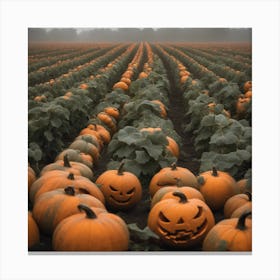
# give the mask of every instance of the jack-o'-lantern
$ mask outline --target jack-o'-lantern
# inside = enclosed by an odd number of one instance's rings
[[[133,173],[129,172],[123,171],[124,162],[122,162],[117,170],[108,170],[103,173],[97,178],[96,183],[101,185],[100,189],[103,193],[105,197],[106,203],[107,205],[120,210],[125,210],[130,208],[134,206],[141,200],[142,194],[142,186],[139,180]]]
[[[175,199],[166,199],[159,202],[151,209],[148,218],[148,227],[159,236],[164,243],[174,248],[188,248],[202,243],[204,238],[212,227],[214,226],[215,222],[213,214],[209,207],[200,199],[189,199],[182,193],[178,191],[173,193],[173,196],[181,198],[179,200]]]

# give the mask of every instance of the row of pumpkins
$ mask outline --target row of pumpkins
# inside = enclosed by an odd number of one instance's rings
[[[40,240],[39,231],[52,237],[52,245],[54,250],[59,251],[124,251],[129,249],[129,232],[125,221],[115,214],[108,212],[106,208],[127,211],[140,202],[142,195],[142,187],[138,178],[132,173],[123,170],[123,161],[117,170],[107,170],[98,177],[95,183],[85,177],[64,171],[49,171],[33,182],[29,192],[33,207],[28,216],[28,243],[29,249]],[[247,192],[243,193],[236,182],[229,174],[215,169],[202,173],[197,177],[187,168],[179,167],[174,164],[172,166],[161,169],[150,181],[149,188],[151,199],[151,207],[147,221],[148,226],[165,244],[174,249],[190,249],[197,245],[202,245],[202,249],[206,251],[252,251],[252,200],[251,193]],[[214,211],[224,211],[224,219],[215,224]]]

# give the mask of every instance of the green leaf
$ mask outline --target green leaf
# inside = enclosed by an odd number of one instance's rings
[[[159,238],[156,234],[151,231],[149,227],[145,227],[143,230],[139,228],[137,224],[135,223],[131,223],[133,224],[128,224],[127,226],[129,230],[130,234],[134,236],[134,238],[137,237],[137,239],[143,240],[147,240],[151,238],[155,239],[159,239]]]
[[[51,121],[50,121],[52,126],[58,128],[62,125],[62,123],[61,119],[57,118],[53,118],[55,119],[51,119]]]
[[[44,132],[44,135],[50,143],[52,141],[54,140],[54,137],[51,131],[47,130]]]
[[[215,115],[211,114],[204,116],[201,121],[201,126],[213,126],[215,123]]]
[[[143,164],[147,163],[150,159],[149,155],[144,151],[136,151],[135,154],[136,154],[136,158],[135,159],[138,163]]]
[[[229,125],[229,121],[227,117],[222,114],[218,114],[220,115],[215,115],[215,122],[218,126],[223,127],[227,127],[225,126]]]

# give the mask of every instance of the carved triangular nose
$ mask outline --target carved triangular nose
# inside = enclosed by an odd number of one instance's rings
[[[178,220],[177,224],[180,224],[184,223],[184,219],[183,221],[182,217]]]

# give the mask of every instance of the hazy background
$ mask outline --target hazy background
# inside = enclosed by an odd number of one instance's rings
[[[137,42],[141,41],[158,42],[174,41],[179,42],[251,42],[252,32],[252,28],[156,28],[107,28],[32,28],[28,28],[28,38],[29,42],[57,41],[88,42]]]

